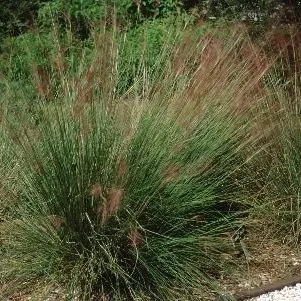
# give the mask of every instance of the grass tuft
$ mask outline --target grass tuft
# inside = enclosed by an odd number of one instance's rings
[[[169,49],[170,57],[162,54],[166,60],[155,78],[150,79],[151,68],[143,67],[143,57],[133,84],[120,95],[118,75],[125,72],[118,69],[118,44],[114,45],[114,37],[102,36],[111,46],[99,47],[99,42],[95,44],[94,57],[91,65],[82,63],[75,74],[58,67],[58,73],[50,74],[51,91],[58,90],[56,96],[45,95],[43,77],[35,93],[44,95],[36,105],[34,116],[27,112],[17,118],[10,118],[4,134],[10,141],[7,151],[19,165],[11,183],[6,183],[6,189],[14,193],[9,208],[14,214],[6,219],[0,263],[0,282],[7,284],[1,296],[11,296],[14,291],[33,289],[39,280],[64,287],[67,301],[78,297],[83,300],[95,298],[106,300],[195,300],[204,283],[213,287],[221,272],[233,263],[226,255],[234,251],[228,233],[241,223],[240,213],[245,209],[245,195],[237,184],[237,178],[250,155],[246,153],[253,140],[250,130],[252,126],[252,108],[259,98],[254,91],[260,91],[259,81],[268,68],[254,59],[257,50],[250,47],[246,34],[238,31],[226,38],[212,32],[204,36],[192,35],[175,48]]]

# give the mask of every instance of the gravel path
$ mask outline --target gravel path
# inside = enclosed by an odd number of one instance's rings
[[[255,298],[249,299],[249,301],[301,301],[301,284],[299,283],[294,286],[284,287],[283,289],[274,291],[260,296]]]

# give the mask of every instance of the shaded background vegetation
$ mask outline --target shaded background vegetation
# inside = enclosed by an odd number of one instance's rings
[[[105,11],[115,9],[119,16],[119,22],[126,26],[135,26],[150,19],[163,18],[172,15],[187,14],[191,14],[203,19],[225,18],[258,21],[264,22],[270,19],[277,19],[283,22],[296,22],[300,21],[300,17],[301,1],[297,0],[266,0],[246,1],[230,0],[232,1],[200,0],[148,0],[144,1],[138,0],[54,0],[51,1],[47,0],[9,0],[1,2],[0,19],[0,35],[3,37],[10,35],[15,36],[25,32],[29,29],[39,26],[48,26],[53,18],[58,19],[62,25],[68,26],[72,25],[73,29],[82,37],[88,37],[90,23],[96,22],[104,15]]]

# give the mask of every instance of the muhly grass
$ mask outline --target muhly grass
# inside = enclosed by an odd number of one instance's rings
[[[262,149],[261,153],[250,163],[248,179],[252,179],[248,190],[253,190],[253,211],[249,218],[251,223],[256,224],[256,228],[260,228],[262,232],[261,239],[267,239],[271,238],[295,244],[300,240],[300,200],[301,174],[300,163],[301,131],[300,114],[301,110],[300,91],[300,64],[301,60],[300,45],[300,35],[290,31],[287,35],[277,39],[279,50],[274,60],[274,64],[265,80],[265,96],[261,106],[257,109],[262,135],[258,147]]]
[[[216,280],[222,271],[227,270],[232,263],[230,254],[234,250],[228,233],[241,223],[240,212],[245,209],[247,196],[236,183],[245,162],[253,156],[247,152],[253,140],[251,133],[252,107],[258,100],[259,82],[266,69],[244,34],[236,32],[226,38],[218,38],[212,33],[201,38],[188,35],[178,47],[171,51],[172,55],[156,79],[149,80],[147,67],[138,74],[133,85],[122,95],[115,92],[118,81],[118,65],[115,60],[117,52],[108,58],[97,47],[94,62],[74,75],[63,74],[60,92],[53,101],[41,97],[35,108],[39,118],[26,113],[22,116],[8,116],[4,136],[10,141],[5,150],[18,166],[12,180],[4,183],[10,193],[7,201],[10,212],[3,225],[0,267],[0,282],[5,284],[1,297],[9,296],[16,291],[32,290],[38,282],[46,282],[64,287],[67,299],[71,300],[77,297],[84,300],[95,298],[106,300],[193,300],[202,298],[201,292],[205,284],[216,290]],[[10,160],[4,160],[3,166]]]
[[[283,88],[273,77],[273,85],[271,89],[269,102],[272,103],[273,110],[271,110],[266,124],[267,144],[264,151],[259,159],[261,167],[259,169],[259,177],[262,181],[258,186],[258,190],[261,194],[258,202],[259,206],[255,207],[255,214],[264,215],[264,222],[267,236],[271,236],[283,239],[287,242],[297,243],[300,238],[300,213],[301,161],[300,151],[301,145],[301,132],[300,111],[301,107],[300,96],[300,79],[298,78],[288,80]]]

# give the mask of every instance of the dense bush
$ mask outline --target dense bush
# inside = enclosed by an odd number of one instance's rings
[[[7,1],[2,1],[1,5],[0,16],[0,39],[4,36],[11,35],[17,35],[23,32],[30,27],[33,27],[37,13],[40,6],[45,1],[41,0],[20,0],[18,1],[10,0]]]

